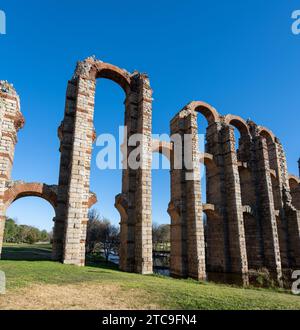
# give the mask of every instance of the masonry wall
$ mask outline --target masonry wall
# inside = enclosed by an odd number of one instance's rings
[[[11,179],[11,174],[14,157],[15,145],[17,142],[17,131],[24,126],[24,119],[20,111],[20,104],[19,97],[12,85],[5,81],[0,81],[0,254],[1,254],[5,221],[5,214],[4,195],[7,188],[7,184]]]

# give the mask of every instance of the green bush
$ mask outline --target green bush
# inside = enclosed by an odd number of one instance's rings
[[[7,218],[5,223],[4,238],[4,242],[9,243],[22,243],[33,244],[37,242],[43,242],[50,241],[50,234],[45,230],[39,230],[39,229],[32,226],[22,225],[18,225],[14,219]]]

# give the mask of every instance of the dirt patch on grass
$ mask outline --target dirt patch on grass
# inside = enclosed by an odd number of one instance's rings
[[[144,291],[133,289],[124,290],[119,285],[103,285],[87,283],[87,284],[66,285],[62,286],[56,285],[36,285],[8,292],[6,295],[0,296],[0,309],[14,309],[23,310],[28,309],[41,310],[62,309],[66,310],[71,309],[156,309],[160,307],[152,303],[149,296]]]

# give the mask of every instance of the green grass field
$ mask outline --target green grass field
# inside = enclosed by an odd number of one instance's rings
[[[3,258],[0,262],[0,270],[5,272],[7,280],[7,290],[6,295],[0,295],[0,309],[25,309],[29,308],[40,309],[54,309],[58,308],[73,309],[95,309],[101,308],[105,309],[132,308],[147,309],[151,308],[172,309],[290,309],[300,309],[300,298],[285,291],[249,288],[242,288],[225,285],[203,282],[197,282],[193,280],[182,280],[154,275],[140,275],[121,272],[112,264],[88,260],[87,266],[82,268],[50,261],[51,245],[37,245],[33,246],[23,245],[6,245],[3,250]]]

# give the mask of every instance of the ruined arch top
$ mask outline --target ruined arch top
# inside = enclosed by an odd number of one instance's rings
[[[194,111],[202,114],[207,120],[209,125],[213,124],[213,123],[221,121],[220,120],[220,116],[216,109],[214,107],[207,103],[202,101],[191,101],[185,108],[185,109],[189,109],[190,111]]]
[[[276,138],[274,133],[269,129],[265,127],[261,126],[258,126],[258,134],[263,137],[266,138],[267,142],[275,143],[276,142]]]
[[[21,198],[26,197],[38,197],[43,199],[47,201],[52,205],[55,210],[57,206],[57,199],[58,185],[47,185],[49,184],[35,182],[29,183],[22,181],[12,181],[7,183],[7,187],[5,191],[4,196],[3,202],[6,209],[15,201]],[[89,208],[93,206],[97,201],[97,197],[95,193],[90,192],[88,203]]]
[[[117,83],[124,91],[126,95],[130,92],[131,81],[137,72],[130,74],[129,72],[114,65],[97,60],[95,57],[89,57],[84,60],[77,62],[77,64],[73,78],[74,79],[81,77],[86,79],[95,80],[98,78],[105,78],[113,81]]]

